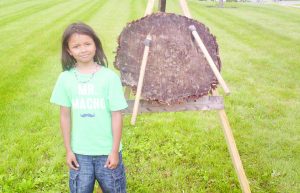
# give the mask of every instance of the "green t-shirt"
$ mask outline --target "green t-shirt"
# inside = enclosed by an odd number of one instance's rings
[[[50,102],[61,106],[70,107],[71,111],[72,128],[71,129],[71,148],[74,153],[86,155],[107,155],[111,152],[113,143],[111,116],[111,111],[116,111],[124,109],[128,106],[125,99],[120,79],[116,73],[105,67],[101,67],[101,69],[94,74],[81,74],[74,68],[68,71],[65,71],[60,74],[53,91]],[[122,147],[120,144],[120,151]]]

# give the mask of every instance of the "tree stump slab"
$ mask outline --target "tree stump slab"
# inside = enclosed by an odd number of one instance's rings
[[[197,31],[213,60],[219,70],[221,69],[221,64],[218,47],[215,36],[211,34],[208,28],[203,24],[195,20],[182,16],[171,13],[164,13],[160,12],[139,19],[128,24],[121,33],[118,39],[118,45],[114,65],[120,71],[122,84],[131,87],[134,93],[136,92],[139,76],[141,63],[145,46],[144,41],[149,33],[152,39],[147,63],[142,91],[142,97],[147,100],[154,101],[164,104],[176,104],[183,103],[187,101],[196,100],[201,97],[208,94],[211,90],[216,88],[218,82],[211,69],[201,50],[197,45],[188,27],[194,25]]]

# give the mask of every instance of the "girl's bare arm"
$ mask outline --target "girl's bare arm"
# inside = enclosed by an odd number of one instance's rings
[[[113,169],[116,167],[117,167],[119,160],[119,149],[122,133],[122,115],[121,111],[113,111],[112,114],[112,124],[113,142],[112,151],[108,158],[107,162],[106,163],[106,167]]]
[[[62,106],[60,108],[60,125],[63,136],[65,148],[67,153],[68,152],[71,151],[70,141],[71,123],[71,112],[70,108]]]
[[[78,170],[79,165],[74,154],[71,149],[70,141],[71,131],[71,109],[68,107],[61,106],[60,109],[60,124],[64,142],[64,144],[66,151],[66,160],[67,164],[71,169]]]
[[[112,152],[117,153],[119,152],[119,148],[122,134],[122,115],[121,111],[116,111],[112,112],[112,124],[113,140],[113,145]]]

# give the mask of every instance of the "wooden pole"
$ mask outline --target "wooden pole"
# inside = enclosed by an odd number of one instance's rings
[[[228,148],[232,159],[233,164],[235,168],[243,193],[251,193],[250,187],[245,173],[243,167],[237,148],[235,142],[234,137],[231,130],[227,116],[224,109],[218,111],[223,130]],[[189,30],[191,30],[199,46],[204,54],[206,53],[206,55],[205,56],[218,79],[225,92],[229,93],[229,90],[215,65],[206,48],[198,34],[194,26]],[[191,15],[188,8],[185,0],[180,0],[181,6],[185,16],[191,18]],[[213,95],[218,95],[218,92],[215,90],[213,90]],[[221,76],[217,76],[218,73]],[[220,81],[221,79],[222,83]]]
[[[145,11],[144,16],[150,15],[152,12],[154,5],[154,0],[148,0],[148,2],[147,7]]]
[[[192,18],[192,17],[188,8],[188,6],[186,0],[180,0],[180,5],[183,12],[186,17],[191,18]]]
[[[145,11],[144,16],[149,15],[151,14],[154,6],[154,1],[156,0],[148,0],[148,3]],[[131,88],[126,86],[125,89],[125,98],[128,99],[129,99],[131,91]]]
[[[159,0],[158,10],[161,12],[165,12],[166,8],[166,0]]]
[[[135,124],[138,111],[139,103],[142,89],[144,77],[146,66],[147,61],[148,59],[149,49],[151,41],[151,37],[149,33],[145,41],[145,47],[143,55],[142,63],[140,69],[139,79],[138,83],[136,96],[134,104],[132,117],[131,120],[131,124],[133,125]]]
[[[202,51],[210,66],[217,79],[224,91],[226,95],[229,95],[230,93],[229,89],[226,84],[215,64],[202,41],[194,25],[192,25],[188,27],[192,32],[192,34],[194,37],[198,45]]]
[[[220,110],[218,110],[218,112],[221,123],[225,137],[229,152],[230,152],[231,158],[239,180],[243,193],[251,193],[250,187],[241,161],[240,156],[238,152],[234,138],[226,113],[224,109]],[[217,97],[218,93],[216,90],[213,90],[213,95]]]
[[[219,0],[219,6],[220,8],[224,8],[224,1],[223,0]]]

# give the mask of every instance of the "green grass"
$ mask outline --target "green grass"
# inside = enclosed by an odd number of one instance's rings
[[[68,192],[68,171],[65,165],[65,153],[59,127],[59,109],[49,103],[50,94],[60,70],[60,38],[65,27],[70,23],[76,21],[84,21],[93,27],[100,36],[111,67],[114,59],[118,35],[128,22],[143,16],[147,0],[73,1],[51,0],[39,1],[14,1],[2,0],[0,4],[0,90],[0,192]],[[300,91],[300,13],[298,9],[273,5],[266,5],[227,3],[224,9],[214,7],[215,3],[206,3],[193,0],[188,2],[193,17],[206,25],[217,38],[223,65],[222,74],[233,94],[225,98],[226,110],[252,192],[300,192],[300,99],[299,95]],[[239,182],[233,168],[226,144],[216,112],[180,112],[176,113],[163,113],[145,114],[138,116],[136,127],[130,125],[130,116],[124,118],[123,155],[126,167],[128,192],[240,192]],[[178,1],[167,1],[167,11],[181,13]]]

